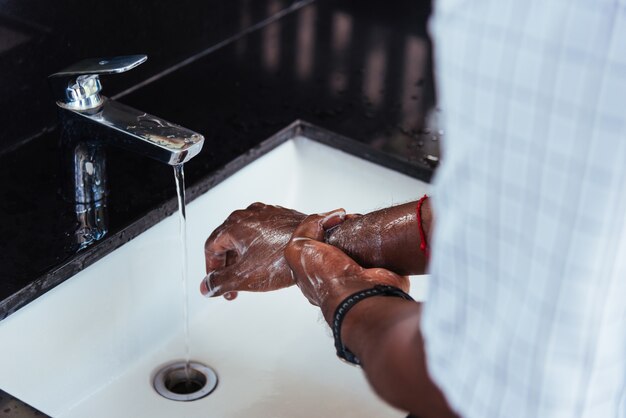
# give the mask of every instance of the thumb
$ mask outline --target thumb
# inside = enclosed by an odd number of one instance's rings
[[[325,230],[337,225],[343,221],[345,217],[345,210],[341,209],[325,213],[312,215],[307,216],[294,231],[290,240],[285,249],[284,256],[293,271],[300,259],[300,255],[306,243],[312,241],[316,241],[323,242]]]
[[[227,267],[209,272],[201,282],[200,287],[200,291],[204,297],[213,297],[225,295],[227,293],[232,292],[232,293],[228,299],[234,299],[236,296],[236,292],[242,285],[235,279],[238,277],[232,265]]]
[[[345,220],[346,212],[344,209],[340,208],[335,210],[324,213],[311,215],[307,216],[294,231],[292,238],[306,238],[321,241],[323,241],[324,235],[324,231],[327,229],[333,228]]]

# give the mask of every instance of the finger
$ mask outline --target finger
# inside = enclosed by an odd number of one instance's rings
[[[258,210],[263,209],[268,206],[267,205],[263,203],[259,202],[254,202],[247,207],[246,210]]]
[[[209,273],[201,280],[200,285],[200,292],[203,296],[207,297],[211,297],[214,296],[213,291],[213,289],[210,283],[211,277],[211,273]]]
[[[215,289],[214,285],[211,282],[211,278],[209,273],[201,282],[200,287],[200,291],[202,295],[206,297],[210,297],[219,296],[220,289]],[[224,298],[228,300],[234,300],[238,296],[238,292],[234,291],[230,291],[223,294]]]
[[[290,240],[285,249],[284,255],[291,269],[295,271],[297,275],[301,275],[300,266],[301,257],[300,254],[304,247],[305,243],[312,245],[317,241],[323,241],[325,230],[325,224],[328,230],[342,220],[346,212],[342,209],[337,210],[321,214],[310,215],[306,217],[294,231]]]
[[[225,231],[225,227],[222,225],[211,234],[205,242],[204,250],[205,254],[206,271],[209,272],[226,266],[229,257],[232,258],[232,252],[236,252],[235,244],[230,234]]]
[[[239,256],[237,252],[232,250],[228,250],[225,254],[225,262],[224,266],[229,266],[236,263],[239,259]]]
[[[345,221],[346,211],[342,208],[340,208],[330,212],[327,212],[325,217],[322,220],[321,225],[324,231],[328,229],[333,228],[341,223]],[[323,231],[321,235],[323,239]]]
[[[242,289],[242,284],[237,279],[237,275],[232,267],[224,267],[226,268],[210,272],[202,281],[200,287],[201,293],[206,297],[212,297],[221,296],[228,292],[232,292]]]
[[[238,294],[238,292],[228,292],[223,295],[225,299],[231,301],[237,298]]]
[[[228,251],[234,251],[238,254],[242,253],[243,248],[236,238],[232,234],[237,231],[238,225],[244,220],[253,216],[252,211],[247,210],[237,210],[231,213],[225,221],[217,228],[213,232],[205,242],[205,255],[207,270],[208,272],[227,265],[224,259],[224,254]],[[267,205],[257,202],[249,206],[251,207],[264,207]]]
[[[248,218],[253,215],[252,214],[250,210],[244,209],[240,209],[232,212],[228,217],[224,223],[225,224],[233,223],[237,223],[243,220],[244,219]],[[262,204],[258,203],[258,202],[250,206],[253,206],[257,204],[262,205]]]
[[[399,286],[405,293],[409,293],[410,291],[410,280],[408,276],[400,276],[401,278],[400,286]]]
[[[220,253],[210,253],[205,251],[205,265],[207,273],[226,266],[226,253],[218,254]]]
[[[284,207],[282,206],[276,205],[272,207],[279,209],[291,212],[297,215],[305,216],[307,215],[294,209]]]
[[[224,225],[222,225],[214,230],[206,240],[204,246],[204,251],[205,255],[207,272],[211,271],[223,266],[225,261],[225,253],[228,248],[228,241],[225,236],[224,231]]]
[[[344,220],[346,213],[344,209],[338,209],[336,210],[325,213],[307,216],[295,230],[292,236],[292,241],[299,241],[303,239],[311,239],[319,241],[322,241],[324,236],[324,231],[337,225]]]
[[[343,276],[351,276],[359,273],[364,269],[353,260],[346,254],[337,248],[319,241],[307,238],[297,237],[289,243],[285,250],[284,255],[287,262],[294,274],[296,282],[301,285],[300,281],[305,279],[310,281],[314,278],[317,283],[316,288],[320,285],[320,280]]]
[[[404,292],[408,293],[410,289],[410,282],[408,276],[401,276],[389,270],[382,268],[373,268],[362,271],[361,276],[364,280],[373,284],[384,284],[400,288]]]

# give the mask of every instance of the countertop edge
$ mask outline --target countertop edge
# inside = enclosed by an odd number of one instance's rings
[[[5,392],[0,389],[0,413],[10,414],[16,418],[32,418],[36,417],[41,418],[50,418],[50,417],[26,403]]]

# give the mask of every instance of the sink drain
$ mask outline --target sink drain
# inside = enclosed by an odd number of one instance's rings
[[[178,401],[193,401],[204,397],[211,393],[217,385],[217,376],[214,370],[198,362],[190,362],[188,373],[186,370],[186,362],[180,361],[166,366],[157,373],[154,379],[154,388],[160,395],[168,399]]]

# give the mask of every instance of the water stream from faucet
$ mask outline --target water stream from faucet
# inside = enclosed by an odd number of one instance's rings
[[[187,250],[187,234],[186,221],[185,198],[185,189],[183,164],[173,166],[177,192],[181,247],[182,275],[183,297],[183,316],[185,359],[185,372],[187,377],[187,381],[191,383],[190,372],[190,345],[188,309],[188,292],[187,279],[188,275]]]

